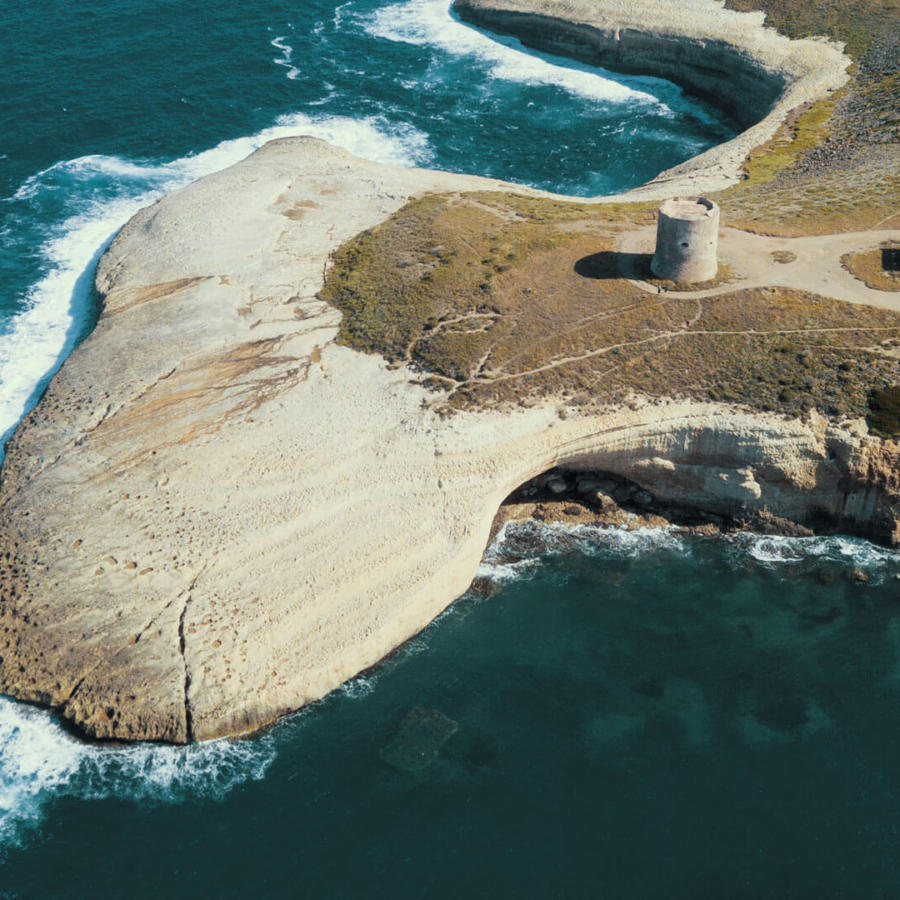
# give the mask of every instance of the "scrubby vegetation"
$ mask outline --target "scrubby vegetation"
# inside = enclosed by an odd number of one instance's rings
[[[797,113],[768,144],[756,150],[746,164],[746,182],[718,196],[727,224],[773,234],[820,234],[896,225],[900,211],[900,176],[897,157],[900,143],[900,111],[896,102],[900,91],[900,29],[898,0],[729,0],[725,5],[742,11],[765,10],[769,24],[793,38],[825,35],[844,44],[853,61],[850,82],[833,97]]]
[[[884,251],[886,247],[880,247],[856,253],[848,254],[841,258],[842,264],[846,269],[872,289],[888,291],[900,291],[900,272],[886,270],[884,264]]]
[[[868,420],[871,429],[887,437],[900,437],[900,384],[887,389],[873,391],[869,400],[870,412]]]
[[[823,35],[847,44],[848,53],[856,57],[862,55],[871,45],[878,32],[883,29],[896,28],[899,7],[896,0],[726,0],[725,7],[741,11],[763,10],[767,16],[767,23],[788,36],[798,38]]]
[[[647,293],[622,277],[621,269],[635,261],[615,251],[617,234],[653,222],[652,208],[596,207],[497,194],[431,196],[412,202],[378,227],[359,236],[337,252],[322,296],[345,312],[340,338],[347,345],[416,367],[425,381],[441,389],[435,402],[476,406],[528,402],[551,395],[574,405],[620,402],[633,393],[741,402],[753,408],[799,415],[815,406],[835,418],[866,415],[871,390],[885,390],[897,381],[900,315],[872,307],[843,303],[785,289],[740,290],[702,299]]]

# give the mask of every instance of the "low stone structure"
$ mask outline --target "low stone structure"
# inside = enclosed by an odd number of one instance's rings
[[[651,270],[658,277],[678,282],[701,282],[713,279],[718,271],[717,253],[719,218],[719,208],[712,200],[701,198],[673,198],[666,201],[660,206],[658,213],[656,250],[651,263]]]

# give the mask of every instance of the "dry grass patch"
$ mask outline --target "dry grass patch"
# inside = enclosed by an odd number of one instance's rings
[[[871,44],[873,32],[880,27],[895,27],[900,13],[900,4],[895,0],[801,0],[727,0],[725,7],[741,11],[764,10],[767,16],[767,23],[786,35],[795,38],[811,37],[823,35],[847,44],[847,52],[855,57],[861,55]]]
[[[765,10],[768,23],[794,39],[824,35],[844,43],[853,60],[850,82],[831,98],[795,112],[770,142],[754,151],[746,163],[746,181],[717,196],[728,224],[748,230],[783,236],[845,232],[881,227],[900,211],[900,111],[896,102],[900,87],[900,31],[897,26],[900,9],[899,0],[802,0],[728,0],[726,5],[736,10]]]
[[[573,406],[620,402],[632,394],[734,401],[753,408],[799,415],[815,406],[832,417],[866,415],[871,391],[887,389],[900,380],[900,315],[887,310],[844,303],[786,289],[739,290],[714,298],[683,298],[645,293],[620,275],[624,256],[615,249],[619,233],[653,221],[646,207],[586,207],[536,199],[497,195],[429,196],[408,205],[378,227],[360,235],[337,252],[322,295],[344,311],[340,340],[347,345],[414,367],[425,382],[441,390],[434,397],[437,405],[478,407],[539,401],[551,396]]]
[[[884,244],[879,247],[856,253],[846,254],[841,259],[842,266],[871,289],[886,291],[900,291],[900,271],[887,270],[884,265],[884,250],[895,249],[900,256],[900,248],[896,248],[890,244]]]

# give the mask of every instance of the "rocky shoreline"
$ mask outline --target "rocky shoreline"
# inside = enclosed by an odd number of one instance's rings
[[[787,537],[817,537],[845,534],[873,541],[887,547],[896,546],[883,534],[872,534],[870,529],[850,526],[811,508],[808,515],[800,521],[773,514],[764,507],[756,509],[737,509],[724,513],[714,513],[697,506],[689,506],[674,500],[661,499],[630,479],[611,472],[588,472],[555,468],[522,485],[502,503],[491,529],[492,539],[506,522],[532,520],[545,523],[582,524],[631,530],[638,528],[676,527],[687,535],[704,536],[739,533]]]
[[[101,260],[96,281],[105,306],[94,331],[69,359],[8,444],[0,491],[0,692],[53,707],[90,737],[184,743],[251,731],[328,693],[415,634],[468,588],[487,544],[497,509],[512,492],[551,469],[610,473],[621,481],[594,487],[594,507],[629,481],[627,502],[679,503],[725,517],[764,516],[803,523],[818,516],[894,545],[900,543],[900,444],[869,435],[864,421],[831,422],[811,412],[804,420],[751,412],[737,404],[641,398],[613,408],[577,408],[563,396],[536,404],[442,414],[416,373],[336,344],[340,314],[319,297],[331,253],[425,192],[511,191],[513,186],[466,176],[372,164],[307,137],[272,142],[239,164],[166,197],[130,220]],[[742,144],[689,166],[681,186],[733,179]],[[686,17],[681,5],[654,3],[659,15]],[[660,195],[674,188],[665,178],[647,189]],[[838,77],[838,68],[816,83],[822,91]],[[715,3],[693,0],[712,15]]]
[[[707,0],[692,0],[676,5],[666,0],[605,0],[601,5],[584,0],[454,0],[453,8],[463,20],[492,31],[516,37],[529,47],[624,72],[638,72],[666,78],[728,110],[744,129],[736,137],[660,174],[646,185],[629,192],[629,196],[670,196],[686,190],[696,193],[718,190],[736,182],[747,153],[771,138],[791,112],[840,88],[848,79],[846,71],[851,62],[838,45],[825,39],[791,40],[764,26],[765,14],[734,12]]]
[[[521,486],[502,505],[492,529],[494,535],[505,522],[531,520],[564,524],[588,524],[600,527],[615,527],[630,530],[641,528],[675,527],[690,535],[711,536],[725,533],[744,532],[791,537],[810,537],[828,532],[760,510],[742,511],[721,515],[673,501],[662,501],[638,484],[613,472],[589,472],[561,469],[554,469]],[[839,528],[830,533],[841,533]]]

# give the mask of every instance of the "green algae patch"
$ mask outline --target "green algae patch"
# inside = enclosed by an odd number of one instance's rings
[[[835,102],[831,100],[822,100],[800,114],[793,117],[786,122],[771,141],[751,154],[745,166],[746,174],[745,189],[752,189],[770,181],[794,163],[798,156],[813,149],[828,136],[828,126],[835,109]]]
[[[834,418],[867,416],[871,391],[886,390],[900,380],[900,314],[888,310],[836,301],[801,291],[777,288],[735,289],[714,297],[680,297],[648,292],[623,274],[636,271],[635,255],[617,251],[620,234],[654,222],[651,205],[590,205],[499,194],[428,195],[407,205],[382,224],[354,238],[336,252],[321,296],[344,312],[339,342],[412,368],[424,384],[435,389],[435,406],[446,409],[533,403],[551,397],[567,406],[622,403],[634,394],[735,402],[752,408],[800,416],[815,408]]]

